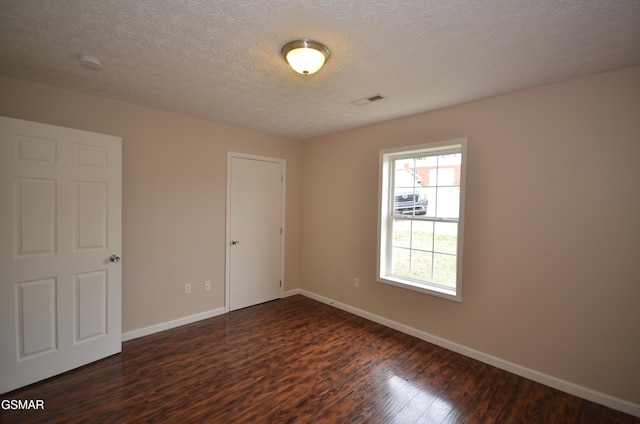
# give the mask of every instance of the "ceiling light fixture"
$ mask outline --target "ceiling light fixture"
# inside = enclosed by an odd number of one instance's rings
[[[330,58],[331,54],[328,48],[319,42],[311,40],[296,40],[286,43],[282,48],[281,53],[283,57],[291,67],[295,71],[303,75],[309,75],[314,73],[321,69],[326,62]]]

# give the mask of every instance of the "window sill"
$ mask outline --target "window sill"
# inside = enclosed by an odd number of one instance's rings
[[[434,296],[461,303],[462,300],[460,295],[456,295],[456,289],[449,289],[437,286],[430,286],[425,284],[415,283],[409,280],[408,280],[387,276],[383,277],[377,277],[377,282],[394,286],[408,290],[414,291],[429,295]]]

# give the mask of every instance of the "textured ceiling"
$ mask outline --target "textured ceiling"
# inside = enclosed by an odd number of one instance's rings
[[[0,74],[59,86],[242,127],[303,139],[570,78],[640,64],[640,0],[266,0],[260,1],[190,0],[0,0]],[[331,48],[332,58],[319,73],[306,78],[291,71],[279,54],[282,44],[299,37],[319,40]],[[100,57],[104,67],[100,72],[80,68],[77,59],[81,53]],[[385,99],[357,107],[351,101],[380,94]]]

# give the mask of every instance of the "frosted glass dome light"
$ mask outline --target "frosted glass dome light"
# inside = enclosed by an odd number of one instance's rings
[[[295,40],[285,44],[282,48],[281,52],[283,57],[291,67],[295,71],[303,75],[310,75],[320,70],[329,58],[331,54],[328,48],[319,42],[310,40]]]

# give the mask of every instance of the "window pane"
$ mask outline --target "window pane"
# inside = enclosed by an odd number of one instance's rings
[[[432,281],[433,254],[430,252],[419,251],[413,250],[411,257],[411,278],[417,279],[428,282]]]
[[[392,250],[392,260],[391,273],[395,275],[401,276],[410,277],[410,263],[411,253],[409,249],[399,248],[394,247]]]
[[[460,186],[460,169],[462,156],[459,152],[458,154],[450,154],[438,156],[438,186],[453,185]]]
[[[435,187],[437,184],[437,176],[438,156],[428,156],[423,158],[418,158],[416,161],[416,167],[417,171],[421,178],[422,185],[426,187]]]
[[[454,176],[455,178],[454,168],[450,167],[443,168],[438,168],[438,186],[450,186],[455,185],[455,181]]]
[[[413,249],[417,249],[429,251],[433,251],[433,247],[434,223],[430,221],[422,221],[414,220],[412,227],[412,242],[411,246]]]
[[[457,254],[457,237],[458,223],[447,223],[439,222],[435,223],[434,250],[435,252],[444,253],[448,253],[453,255]]]
[[[428,203],[425,190],[422,185],[422,180],[416,169],[416,162],[414,158],[394,161],[394,184],[393,188],[394,204],[394,214],[405,215],[425,215]]]
[[[435,213],[437,208],[437,196],[436,198],[437,189],[434,187],[428,187],[423,189],[424,191],[424,196],[427,203],[427,209],[426,216],[431,217],[436,217]]]
[[[416,167],[417,169],[415,158],[410,158],[406,159],[398,159],[394,161],[395,177],[394,186],[399,187],[412,187],[416,185],[422,185],[421,178],[417,172]]]
[[[411,248],[411,226],[412,222],[410,220],[402,219],[397,219],[393,221],[393,240],[392,244],[394,247],[398,247]]]
[[[437,201],[437,205],[435,205],[435,213],[437,217],[452,218],[459,218],[460,194],[460,187],[438,187],[436,195]]]
[[[434,282],[438,284],[454,287],[456,286],[456,257],[454,256],[435,253],[434,255]]]

